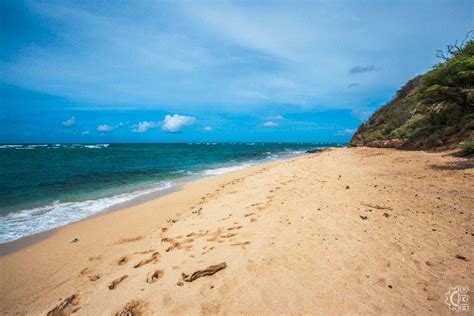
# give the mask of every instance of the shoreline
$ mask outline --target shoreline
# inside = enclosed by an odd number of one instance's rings
[[[38,242],[48,238],[64,227],[85,221],[92,218],[104,215],[108,213],[122,210],[143,204],[161,197],[181,190],[184,184],[180,184],[152,192],[136,197],[124,202],[117,203],[98,212],[77,221],[70,222],[57,227],[18,238],[14,240],[0,243],[0,257],[16,252],[27,246],[33,245]]]
[[[16,239],[0,243],[0,257],[7,254],[14,252],[26,246],[34,244],[35,242],[43,239],[57,230],[69,225],[111,212],[117,211],[139,205],[172,193],[181,190],[187,184],[209,178],[216,177],[259,165],[278,161],[282,161],[299,157],[312,153],[304,152],[306,153],[291,153],[278,158],[246,161],[235,164],[226,163],[205,169],[196,174],[193,174],[172,180],[163,180],[157,183],[162,183],[171,182],[170,186],[161,188],[157,187],[150,192],[141,194],[125,201],[113,204],[97,212],[78,220],[73,221],[48,229],[36,232],[32,234],[23,236]],[[212,174],[212,170],[233,169],[230,171],[217,174]],[[126,194],[132,194],[140,191],[133,191]]]
[[[315,153],[307,153],[293,154],[272,160],[268,159],[251,163],[239,168],[242,165],[230,165],[225,167],[211,168],[203,171],[210,171],[223,168],[236,168],[238,169],[220,174],[207,176],[203,175],[191,175],[178,179],[169,187],[143,194],[126,201],[114,204],[98,212],[77,221],[70,222],[63,225],[29,235],[10,241],[0,243],[0,257],[13,253],[50,237],[63,228],[72,225],[85,221],[89,219],[102,216],[112,212],[120,211],[139,206],[173,193],[181,191],[186,185],[208,179],[227,175],[254,167],[272,163],[296,158]]]
[[[420,314],[449,312],[443,297],[449,288],[458,285],[473,287],[472,262],[474,258],[472,220],[474,216],[474,169],[461,159],[437,153],[409,152],[370,148],[333,148],[320,153],[265,163],[222,175],[188,183],[180,190],[132,207],[99,215],[61,227],[47,238],[0,258],[0,272],[3,278],[0,296],[6,314],[44,314],[60,305],[81,314],[115,314],[132,305],[142,314],[270,314],[274,313],[303,314],[381,314]],[[212,266],[220,267],[215,274],[194,280],[181,277]],[[335,296],[344,298],[334,304]]]

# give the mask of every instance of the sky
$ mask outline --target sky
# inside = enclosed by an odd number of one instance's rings
[[[471,0],[387,1],[116,1],[40,1],[0,0],[0,143],[111,142],[347,142],[359,124],[392,98],[406,81],[429,70],[437,63],[436,50],[463,38],[468,31],[474,29],[474,6]]]

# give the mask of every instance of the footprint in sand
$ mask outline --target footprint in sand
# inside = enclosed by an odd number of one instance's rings
[[[76,312],[76,311],[80,309],[80,307],[78,306],[80,302],[79,298],[79,294],[73,294],[65,299],[58,305],[47,313],[48,316],[66,316]]]
[[[229,214],[228,216],[221,219],[218,221],[224,221],[230,219],[232,216],[232,214]]]
[[[250,217],[250,223],[253,223],[257,221],[256,214],[252,212],[252,213],[245,214],[244,217]]]
[[[245,245],[246,246],[250,244],[252,243],[249,241],[244,241],[246,242],[242,242],[232,243],[231,246],[241,246],[242,249],[246,249]]]
[[[109,290],[113,290],[117,288],[117,286],[127,278],[128,278],[128,275],[125,275],[121,277],[112,281],[109,286]]]
[[[233,237],[237,235],[237,233],[227,233],[229,234],[221,235],[220,234],[220,238],[229,238]]]
[[[234,226],[234,227],[227,228],[227,230],[233,230],[240,229],[244,226],[239,225],[238,226]]]
[[[117,263],[119,265],[123,265],[127,263],[129,261],[130,257],[131,256],[123,256],[122,259],[121,257]]]
[[[82,269],[79,274],[82,276],[83,275],[85,275],[91,272],[91,269],[86,267],[87,268]]]
[[[192,238],[187,238],[179,242],[172,238],[167,237],[162,239],[162,242],[167,242],[171,244],[166,250],[166,252],[169,252],[176,249],[183,249],[187,251],[188,251],[193,248],[192,244],[195,240]],[[178,237],[175,238],[182,238],[182,236]]]
[[[177,220],[179,219],[166,219],[166,222],[169,223],[173,224],[179,221]]]
[[[382,277],[383,278],[379,278],[375,284],[379,285],[380,286],[385,287],[386,285],[386,279]]]
[[[140,251],[133,253],[136,254],[143,255],[155,252],[158,250],[156,249],[147,249],[149,250]]]
[[[124,306],[122,310],[116,313],[115,316],[139,316],[144,315],[147,313],[148,305],[146,302],[138,300],[132,300]]]
[[[134,266],[134,268],[138,268],[143,266],[149,263],[153,262],[153,263],[158,261],[160,256],[160,253],[157,251],[152,254],[150,258],[144,259],[142,260]]]
[[[144,238],[142,237],[144,236],[136,236],[136,237],[121,239],[114,243],[116,244],[116,245],[129,243],[138,241]]]
[[[89,280],[93,282],[94,282],[100,279],[100,274],[95,274],[97,275],[93,275],[89,276]]]
[[[202,237],[208,234],[209,231],[207,230],[200,230],[197,232],[193,232],[186,235],[186,237]]]
[[[193,210],[192,213],[195,214],[201,215],[201,212],[203,208],[201,207],[197,210]]]
[[[206,254],[216,248],[212,246],[212,247],[209,248],[201,253],[201,255],[205,255]]]
[[[165,273],[161,270],[156,270],[152,272],[151,272],[147,275],[146,282],[151,284],[159,280],[164,274]]]
[[[205,302],[201,304],[201,314],[206,315],[214,315],[219,313],[221,309],[221,304],[215,301],[211,302]]]

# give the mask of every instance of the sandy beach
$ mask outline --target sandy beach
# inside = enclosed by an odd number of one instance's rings
[[[440,153],[368,148],[336,148],[287,160],[267,163],[224,175],[198,181],[185,185],[182,190],[123,210],[111,212],[63,227],[38,240],[0,258],[0,300],[3,314],[99,315],[202,314],[414,314],[449,314],[444,295],[451,288],[459,285],[474,288],[474,162]]]

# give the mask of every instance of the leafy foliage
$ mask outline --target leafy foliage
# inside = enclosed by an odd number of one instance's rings
[[[474,41],[467,37],[464,41],[459,44],[449,45],[446,52],[441,55],[444,61],[436,66],[430,71],[407,82],[397,93],[394,99],[374,113],[367,123],[361,125],[351,140],[352,146],[369,145],[376,141],[382,141],[403,140],[403,148],[412,148],[454,147],[465,139],[472,139],[474,132]],[[472,141],[464,143],[467,148],[472,148]]]
[[[466,157],[473,156],[474,154],[474,137],[471,137],[471,138],[467,140],[464,142],[460,143],[460,149],[459,151],[455,153],[455,156],[462,157]]]
[[[458,51],[449,59],[444,63],[438,65],[434,69],[423,76],[419,90],[420,100],[426,103],[449,102],[454,102],[464,106],[472,105],[472,99],[468,98],[469,94],[474,92],[474,41],[470,41],[463,48]]]

